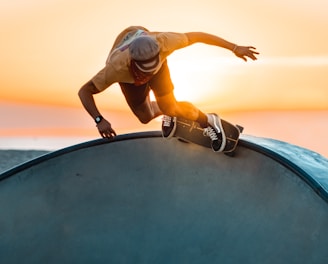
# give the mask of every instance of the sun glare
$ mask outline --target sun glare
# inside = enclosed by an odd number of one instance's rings
[[[177,100],[184,100],[196,103],[202,103],[211,97],[212,92],[220,87],[220,82],[225,71],[222,61],[220,63],[220,58],[212,58],[208,57],[198,58],[194,58],[187,54],[180,54],[177,56],[172,55],[169,59],[169,65],[172,79],[175,88],[174,92]]]

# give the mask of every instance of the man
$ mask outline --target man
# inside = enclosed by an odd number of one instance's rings
[[[162,132],[164,138],[170,138],[174,134],[176,126],[176,117],[180,117],[198,122],[204,129],[204,135],[209,136],[212,142],[212,147],[215,152],[224,150],[226,140],[220,119],[216,114],[205,114],[189,102],[181,102],[176,100],[173,91],[174,87],[170,77],[170,73],[167,64],[166,58],[174,51],[196,43],[201,43],[213,45],[231,50],[236,55],[247,62],[247,57],[253,60],[257,59],[255,55],[259,54],[254,47],[248,46],[239,46],[214,35],[201,32],[178,33],[168,32],[151,32],[144,27],[136,26],[131,26],[123,31],[116,39],[107,59],[105,67],[99,72],[79,90],[79,96],[83,105],[86,110],[96,122],[100,135],[105,138],[111,138],[117,135],[109,122],[102,116],[97,107],[94,100],[93,95],[102,92],[112,84],[118,82],[129,106],[140,122],[145,124],[158,116],[163,115]],[[149,94],[150,89],[154,94],[157,101],[150,101]]]

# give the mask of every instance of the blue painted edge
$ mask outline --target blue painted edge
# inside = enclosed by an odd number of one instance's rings
[[[292,149],[295,155],[299,154],[299,152],[304,152],[310,155],[317,155],[317,164],[313,164],[313,166],[318,165],[323,165],[318,163],[321,162],[328,165],[328,160],[319,154],[303,148],[280,141],[271,139],[251,137],[244,137],[239,140],[241,146],[253,150],[266,156],[274,160],[290,170],[298,176],[305,182],[323,199],[328,203],[328,166],[326,166],[322,169],[317,169],[317,172],[309,170],[304,166],[302,166],[302,160],[300,160],[298,164],[289,156],[278,149],[274,149],[267,146],[267,147],[262,143],[266,141],[269,142],[273,142],[276,144],[288,144]],[[317,173],[325,176],[323,177],[317,177],[315,174]],[[256,142],[261,141],[263,142]]]
[[[161,131],[148,131],[146,132],[141,132],[119,135],[112,139],[97,139],[85,142],[55,151],[46,154],[19,165],[0,174],[0,181],[1,181],[19,172],[38,164],[53,158],[59,156],[79,150],[100,145],[116,142],[135,139],[147,138],[162,137]],[[239,142],[240,146],[247,148],[262,154],[274,160],[290,170],[297,175],[304,181],[322,198],[328,203],[328,188],[318,180],[300,166],[291,160],[282,153],[256,143],[256,138],[242,137]],[[261,142],[264,138],[259,138]]]

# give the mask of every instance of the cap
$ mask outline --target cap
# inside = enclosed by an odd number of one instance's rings
[[[159,55],[160,48],[156,40],[150,36],[144,35],[140,36],[133,40],[129,47],[131,57],[135,62],[136,65],[139,69],[140,70],[144,72],[156,72],[161,66]]]

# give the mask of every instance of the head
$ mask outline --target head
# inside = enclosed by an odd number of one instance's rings
[[[156,40],[148,35],[142,35],[132,41],[129,48],[131,57],[137,68],[141,71],[148,74],[153,73],[158,71],[161,66],[159,55],[160,48]]]

